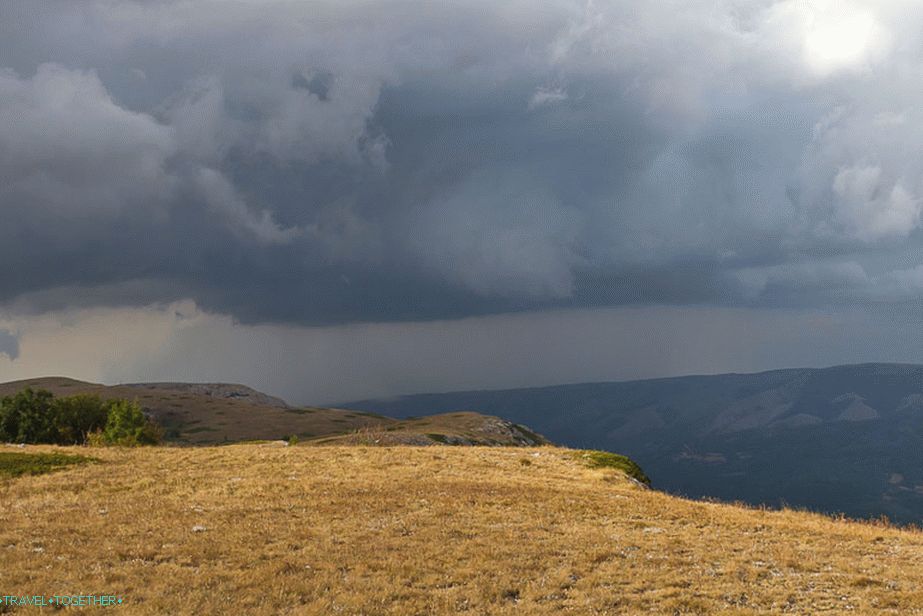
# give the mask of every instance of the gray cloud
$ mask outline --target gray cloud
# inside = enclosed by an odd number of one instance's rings
[[[11,360],[15,360],[19,355],[19,338],[14,333],[0,328],[0,355],[6,355]]]
[[[249,322],[335,323],[446,318],[548,308],[667,303],[812,306],[851,301],[912,302],[923,297],[920,279],[923,98],[916,84],[923,53],[915,28],[923,9],[896,0],[878,3],[723,0],[670,4],[560,0],[535,11],[533,3],[448,2],[422,11],[416,2],[244,3],[114,2],[0,4],[0,256],[0,301],[9,311],[40,312],[62,306],[147,304],[192,298],[203,308]]]

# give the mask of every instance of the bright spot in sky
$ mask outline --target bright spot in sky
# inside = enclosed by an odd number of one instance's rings
[[[816,72],[825,74],[844,69],[861,68],[869,60],[871,56],[883,48],[886,37],[885,33],[872,15],[865,11],[850,10],[844,5],[833,3],[828,10],[814,13],[808,22],[805,34],[804,45],[807,64]]]

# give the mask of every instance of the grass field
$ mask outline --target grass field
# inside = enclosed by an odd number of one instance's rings
[[[923,533],[844,521],[793,511],[770,512],[680,499],[644,488],[614,468],[592,467],[576,452],[557,448],[403,447],[287,447],[253,444],[196,448],[93,449],[94,464],[68,466],[48,474],[0,479],[0,595],[114,594],[124,598],[121,607],[84,609],[85,613],[142,614],[592,614],[923,613]],[[27,447],[17,452],[88,453],[64,448]],[[15,613],[39,613],[40,608],[5,608]]]

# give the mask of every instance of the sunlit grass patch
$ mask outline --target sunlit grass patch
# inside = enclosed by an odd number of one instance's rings
[[[131,616],[171,613],[336,614],[454,614],[554,616],[561,614],[753,614],[796,613],[915,614],[923,601],[923,533],[789,510],[776,511],[685,499],[638,487],[606,470],[619,458],[610,454],[543,447],[285,446],[274,442],[220,447],[101,448],[90,452],[105,464],[73,466],[65,472],[0,482],[0,576],[5,594],[58,593],[63,580],[77,592],[112,586],[127,599]],[[83,449],[24,448],[21,453],[83,453]]]

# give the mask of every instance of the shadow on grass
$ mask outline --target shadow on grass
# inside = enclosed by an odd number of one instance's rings
[[[85,456],[55,453],[0,452],[0,479],[16,477],[24,475],[37,475],[55,471],[68,466],[99,462],[97,459]]]

